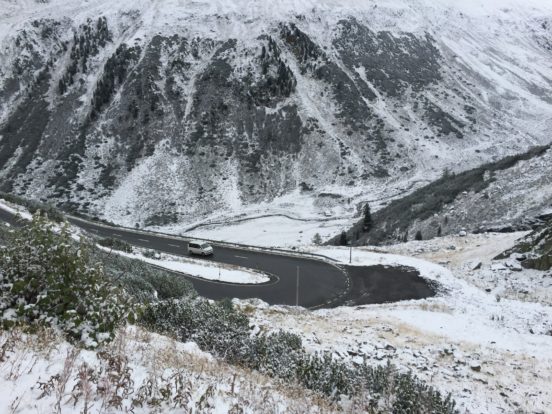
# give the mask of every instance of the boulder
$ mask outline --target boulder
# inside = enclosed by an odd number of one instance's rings
[[[476,372],[480,372],[481,370],[481,364],[479,361],[475,360],[474,360],[470,362],[470,369]]]

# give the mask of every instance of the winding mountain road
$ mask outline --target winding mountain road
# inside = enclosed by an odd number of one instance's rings
[[[392,269],[379,267],[350,267],[334,264],[329,260],[314,257],[253,248],[235,247],[224,244],[212,243],[216,254],[204,259],[212,261],[255,269],[277,276],[277,282],[258,285],[240,285],[195,278],[189,278],[200,295],[211,299],[234,298],[259,298],[270,304],[296,305],[297,296],[297,283],[299,279],[299,305],[311,309],[332,307],[345,304],[354,305],[373,303],[380,303],[405,299],[414,299],[432,296],[434,292],[421,277],[410,270],[398,268]],[[122,240],[135,246],[142,247],[177,255],[187,255],[187,240],[181,237],[130,229],[102,224],[70,216],[68,221],[89,233],[102,238],[110,237]],[[17,219],[9,212],[0,208],[0,220],[18,226]]]

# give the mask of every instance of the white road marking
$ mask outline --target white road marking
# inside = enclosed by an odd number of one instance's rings
[[[122,237],[122,235],[117,233],[113,233],[113,235],[118,237]]]
[[[178,248],[182,247],[182,246],[174,244],[167,244],[170,246]]]
[[[234,257],[244,259],[249,259],[247,257],[235,255],[237,256]]]
[[[149,243],[149,240],[143,239],[137,239],[140,241]]]

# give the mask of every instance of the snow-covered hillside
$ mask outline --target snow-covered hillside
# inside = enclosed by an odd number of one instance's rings
[[[311,238],[314,221],[333,231],[353,219],[359,202],[396,196],[439,176],[445,168],[458,171],[550,141],[552,75],[552,5],[545,1],[422,0],[366,1],[294,1],[266,2],[258,0],[204,1],[13,1],[1,0],[0,9],[0,189],[55,202],[129,226],[169,227],[178,232],[199,224],[275,213],[308,220],[307,226],[295,225],[294,240],[305,230]]]
[[[423,220],[413,220],[412,225],[409,230],[414,235],[419,229],[426,239],[436,236],[440,227],[442,234],[457,234],[463,231],[475,231],[479,232],[492,230],[529,229],[539,224],[539,218],[544,218],[552,205],[552,150],[548,149],[541,154],[528,159],[519,161],[509,168],[495,171],[486,171],[484,175],[484,189],[479,191],[470,190],[461,193],[452,202],[433,212],[432,216]]]
[[[524,269],[514,259],[492,260],[495,256],[513,245],[523,233],[489,233],[464,237],[448,236],[427,241],[413,241],[377,249],[365,247],[355,248],[353,252],[353,265],[400,264],[417,268],[423,277],[437,281],[443,291],[433,298],[377,305],[346,307],[312,312],[291,307],[257,306],[252,318],[264,330],[284,329],[301,335],[307,348],[312,352],[328,349],[345,359],[358,362],[364,360],[383,365],[390,361],[402,369],[411,371],[454,396],[459,413],[504,413],[523,412],[548,413],[552,403],[552,394],[550,390],[552,359],[552,272]],[[345,263],[349,263],[348,248],[325,247],[313,250],[328,255]]]

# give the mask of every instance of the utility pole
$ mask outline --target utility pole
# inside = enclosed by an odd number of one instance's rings
[[[297,266],[296,284],[296,306],[299,306],[299,271],[299,266]]]

